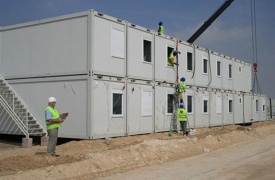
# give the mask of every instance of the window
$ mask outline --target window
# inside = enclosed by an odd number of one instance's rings
[[[123,31],[115,29],[112,29],[111,34],[111,55],[114,57],[121,58],[123,59],[125,55],[125,41],[124,43],[125,37],[125,33]]]
[[[231,80],[232,76],[232,64],[229,64],[229,77]]]
[[[203,113],[206,113],[204,114],[208,113],[208,100],[203,100]]]
[[[112,97],[112,114],[115,115],[122,115],[123,113],[123,108],[122,110],[123,104],[123,100],[122,102],[123,94],[121,92],[115,91],[117,92],[113,92]]]
[[[167,94],[167,113],[169,114],[173,113],[173,108],[174,110],[173,106],[174,108],[174,99],[173,94]]]
[[[145,40],[143,40],[143,61],[146,62],[151,62],[151,41]]]
[[[192,71],[193,69],[193,62],[192,55],[193,57],[192,53],[188,52],[187,53],[187,70]]]
[[[171,66],[169,67],[173,66],[172,67],[174,66],[174,63],[173,65],[169,59],[170,54],[174,51],[174,48],[168,46],[167,49],[167,66]],[[174,59],[173,58],[173,60],[174,60]]]
[[[238,71],[239,69],[239,73],[242,73],[242,66],[239,66]]]
[[[229,113],[232,113],[233,111],[233,100],[231,99],[229,99],[229,106],[228,104],[229,109]]]
[[[221,62],[219,61],[217,61],[217,76],[221,76]]]
[[[203,72],[204,74],[208,74],[208,60],[207,59],[203,59]]]
[[[256,100],[256,112],[258,112],[258,104],[259,106],[258,100]]]
[[[242,97],[239,97],[239,104],[242,104]]]
[[[193,96],[189,95],[187,95],[187,113],[193,113]]]

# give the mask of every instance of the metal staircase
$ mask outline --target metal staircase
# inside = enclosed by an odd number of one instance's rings
[[[28,139],[29,137],[30,136],[43,136],[47,135],[47,132],[41,125],[27,108],[27,107],[24,103],[3,77],[4,76],[0,75],[0,125],[5,128],[5,132],[3,133],[12,134],[24,134]]]

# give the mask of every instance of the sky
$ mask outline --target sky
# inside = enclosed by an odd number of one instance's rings
[[[157,30],[159,21],[163,21],[165,28],[165,34],[187,41],[196,31],[226,0],[0,0],[0,27],[32,21],[86,11],[91,9],[138,25],[144,27]],[[235,0],[212,24],[193,44],[203,47],[252,64],[257,60],[258,68],[257,75],[261,92],[269,97],[275,98],[275,62],[273,53],[275,52],[275,0],[255,0],[257,56],[253,56],[251,14],[251,0]]]

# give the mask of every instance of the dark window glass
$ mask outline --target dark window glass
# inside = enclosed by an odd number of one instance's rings
[[[192,96],[188,95],[187,98],[187,111],[188,113],[192,113],[193,112],[192,107],[192,102],[193,104],[192,100]]]
[[[114,93],[113,94],[113,114],[117,115],[121,115],[122,113],[122,94]]]
[[[208,72],[208,60],[207,59],[203,59],[203,73],[207,74]]]
[[[187,53],[187,70],[193,70],[193,64],[192,53],[188,52]]]
[[[167,97],[167,103],[168,101],[167,106],[167,113],[173,113],[174,99],[172,94],[168,94]]]
[[[147,62],[151,62],[151,42],[146,40],[144,40],[143,43],[143,49],[144,55],[143,53],[144,61]]]

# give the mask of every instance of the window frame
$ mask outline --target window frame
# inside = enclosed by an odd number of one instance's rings
[[[193,53],[189,52],[186,53],[187,57],[186,66],[187,71],[191,71],[192,73],[193,69]],[[190,65],[189,62],[191,62],[191,69],[189,69]],[[190,57],[190,53],[191,55],[191,60]]]
[[[217,77],[222,77],[222,67],[221,69],[222,65],[222,64],[220,60],[217,60],[216,63],[216,73]],[[218,73],[219,71],[219,75]]]
[[[186,111],[187,109],[187,114],[194,114],[194,100],[193,95],[187,94],[186,96],[187,104],[186,109],[187,107]],[[189,97],[191,97],[191,106],[189,104]],[[189,113],[189,107],[191,107],[191,110]]]
[[[228,69],[229,67],[228,72],[228,79],[233,79],[233,64],[229,64]]]
[[[208,63],[208,58],[204,57],[203,56],[203,60],[202,65],[203,63],[202,67],[202,71],[203,75],[208,75],[209,68],[208,65],[209,61]],[[205,72],[205,66],[206,64],[206,71],[208,72]],[[205,62],[206,62],[207,63],[205,63]]]
[[[169,54],[170,56],[171,50],[173,52],[175,48],[173,46],[167,45],[166,50],[166,67],[173,68],[174,66],[175,65],[169,66],[168,64],[169,58]]]
[[[142,52],[143,50],[142,56],[143,54],[142,58],[142,62],[145,63],[150,63],[151,65],[152,61],[152,41],[147,39],[143,39],[143,43],[142,41],[143,45]],[[146,61],[145,58],[145,41],[150,42],[150,61]],[[149,53],[149,50],[148,51]]]
[[[114,117],[123,117],[124,115],[124,108],[123,110],[124,104],[124,94],[122,90],[114,89],[113,89],[111,93],[111,107],[113,108],[110,108],[111,112],[111,116]],[[113,95],[116,94],[120,94],[121,96],[121,114],[114,114],[114,97]]]
[[[167,104],[166,109],[166,114],[168,115],[172,115],[174,111],[174,97],[172,93],[167,93],[166,96],[166,100]],[[173,112],[169,112],[169,109],[173,110],[171,111]],[[168,101],[171,100],[172,100],[172,102]],[[171,105],[171,107],[168,106]],[[169,98],[170,96],[170,100]]]

